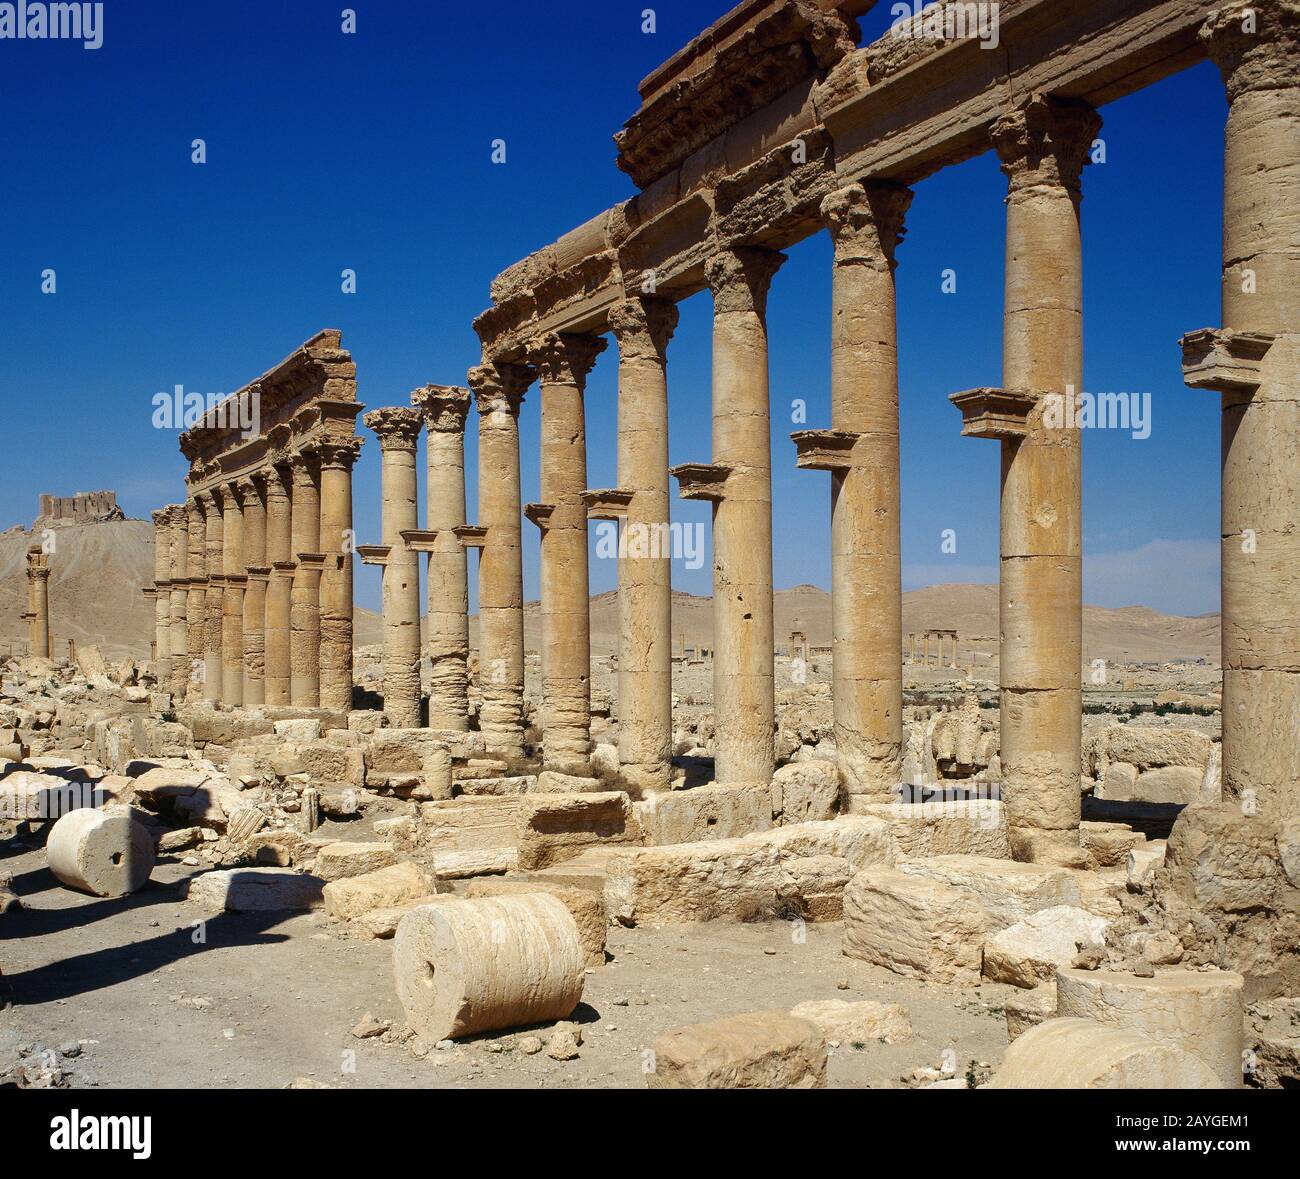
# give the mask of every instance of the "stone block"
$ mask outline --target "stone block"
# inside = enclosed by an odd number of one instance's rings
[[[917,803],[850,803],[851,813],[877,816],[889,820],[891,832],[901,853],[910,857],[962,854],[994,858],[1011,859],[1011,853],[1004,805],[1000,799],[981,798]]]
[[[1129,851],[1144,844],[1145,836],[1125,824],[1119,823],[1085,821],[1080,823],[1080,844],[1095,867],[1121,867],[1125,865]]]
[[[848,1002],[836,999],[819,1001],[809,1001],[796,1005],[789,1013],[796,1018],[808,1020],[817,1026],[828,1041],[836,1041],[843,1045],[874,1042],[895,1043],[903,1042],[912,1036],[912,1028],[908,1011],[901,1004],[889,1004],[873,1001]]]
[[[1009,1042],[1014,1040],[1030,1028],[1057,1016],[1056,982],[1054,978],[1030,989],[1020,990],[1006,997],[1003,1004]]]
[[[361,875],[347,877],[326,883],[323,888],[323,899],[326,912],[331,916],[343,920],[350,920],[370,910],[393,906],[414,900],[436,891],[429,880],[414,863],[408,861],[395,864]]]
[[[320,906],[325,882],[318,877],[286,868],[263,867],[215,871],[191,878],[188,889],[188,899],[210,908],[238,912],[251,912],[313,909]]]
[[[573,857],[590,847],[642,843],[642,833],[627,796],[619,791],[571,795],[563,794],[526,796],[522,801],[522,821],[518,837],[518,866],[525,870],[543,868]]]
[[[676,1029],[656,1039],[651,1046],[654,1067],[647,1075],[647,1087],[655,1089],[825,1089],[827,1056],[825,1039],[815,1024],[780,1011],[765,1011],[740,1015]]]
[[[634,807],[648,845],[661,846],[707,840],[728,839],[770,829],[772,825],[771,792],[767,785],[722,785],[712,783],[690,789],[653,793]]]
[[[839,799],[839,781],[838,766],[832,760],[810,759],[791,763],[777,769],[773,777],[771,807],[784,824],[829,820],[835,816]]]
[[[1037,910],[1064,905],[1080,907],[1080,896],[1077,883],[1069,870],[1049,865],[1021,862],[968,855],[945,855],[921,859],[902,859],[898,865],[899,870],[908,875],[924,877],[974,892],[987,914],[987,928],[991,934],[1023,920]]]
[[[392,844],[377,842],[353,842],[339,841],[324,845],[317,854],[314,867],[314,873],[328,882],[372,872],[397,863],[397,854]]]
[[[1075,907],[1059,906],[1037,911],[1025,919],[994,934],[984,945],[983,975],[990,980],[1028,989],[1036,987],[1055,977],[1057,967],[1070,965],[1080,946],[1093,943],[1104,944],[1107,921]]]

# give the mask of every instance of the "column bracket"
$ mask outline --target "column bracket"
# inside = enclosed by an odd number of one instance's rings
[[[679,482],[679,498],[718,502],[724,498],[724,484],[733,469],[728,466],[717,464],[683,464],[669,469],[669,474]]]
[[[523,506],[523,515],[545,533],[554,510],[554,504],[528,503]]]
[[[386,565],[393,546],[384,544],[357,545],[356,551],[364,564],[383,566]]]
[[[790,437],[796,448],[796,466],[801,469],[837,472],[850,468],[851,452],[861,434],[855,432],[831,430],[806,430],[792,433]]]
[[[617,488],[584,491],[582,497],[587,507],[588,518],[595,520],[619,520],[626,517],[628,507],[634,495],[633,491]]]
[[[1017,438],[1026,436],[1028,432],[1028,417],[1039,401],[1039,395],[1026,390],[982,387],[951,394],[948,399],[959,409],[963,416],[962,436],[996,439]]]
[[[451,529],[465,549],[474,548],[482,549],[486,544],[488,531],[487,526],[479,525],[462,525]]]
[[[1260,363],[1276,339],[1272,334],[1205,328],[1185,334],[1180,340],[1184,381],[1189,387],[1226,393],[1253,394],[1261,382]]]

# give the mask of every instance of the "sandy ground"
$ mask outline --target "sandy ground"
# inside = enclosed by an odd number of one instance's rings
[[[145,891],[123,900],[98,900],[61,888],[47,870],[40,848],[9,855],[0,847],[0,862],[29,908],[0,917],[0,962],[17,1004],[0,1015],[0,1058],[10,1059],[18,1045],[38,1041],[51,1049],[80,1040],[81,1055],[62,1061],[77,1087],[282,1087],[298,1076],[348,1088],[643,1087],[645,1050],[657,1036],[678,1026],[742,1012],[789,1006],[811,998],[900,1002],[909,1009],[915,1034],[902,1044],[842,1044],[832,1048],[829,1075],[832,1087],[894,1087],[903,1073],[947,1059],[963,1075],[972,1060],[996,1064],[1007,1046],[1001,1003],[1009,988],[991,984],[963,991],[928,986],[841,956],[839,923],[797,927],[785,924],[711,924],[610,931],[608,965],[588,973],[583,1002],[574,1015],[585,1036],[579,1059],[563,1062],[517,1050],[524,1031],[485,1036],[419,1057],[410,1045],[355,1038],[350,1030],[367,1014],[403,1022],[391,979],[391,942],[354,940],[321,914],[218,915],[193,928],[205,913],[181,900],[189,868],[164,861]]]

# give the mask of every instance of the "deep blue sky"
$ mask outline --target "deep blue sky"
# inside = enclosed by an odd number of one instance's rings
[[[184,464],[172,435],[151,428],[152,396],[177,384],[205,393],[235,390],[322,327],[339,327],[359,366],[359,398],[369,406],[406,403],[409,390],[425,382],[461,383],[480,353],[470,320],[488,304],[488,284],[500,270],[635,191],[615,165],[612,135],[637,106],[636,82],[730,6],[727,0],[658,0],[656,35],[641,33],[642,0],[506,0],[475,6],[360,0],[356,35],[340,33],[342,3],[107,0],[103,49],[62,42],[0,41],[0,151],[5,173],[0,240],[0,386],[8,443],[0,470],[0,526],[32,520],[38,493],[115,488],[131,516],[183,497]],[[1142,604],[1189,615],[1218,609],[1218,399],[1182,386],[1177,341],[1185,330],[1218,324],[1224,94],[1216,71],[1205,63],[1102,110],[1108,161],[1084,172],[1085,390],[1150,392],[1154,409],[1150,439],[1100,429],[1084,436],[1085,599],[1102,605]],[[947,393],[999,381],[1005,184],[991,152],[918,184],[898,267],[903,451],[903,549],[906,585],[997,580],[997,445],[963,438]],[[824,233],[792,249],[770,301],[777,586],[829,583],[827,476],[794,470],[789,402],[805,397],[812,427],[828,425],[830,242]],[[708,459],[710,297],[688,299],[669,355],[672,462]],[[589,487],[615,486],[615,350],[611,343],[588,382]],[[378,539],[378,447],[370,437],[357,470],[356,516],[362,540]],[[537,391],[522,411],[524,499],[537,499]],[[674,566],[675,588],[709,593],[709,562],[696,572]],[[525,523],[527,593],[536,596],[536,532]],[[378,604],[378,572],[367,568],[357,579],[360,604]],[[593,593],[615,586],[614,563],[592,560]],[[678,519],[708,522],[706,505],[678,502]],[[888,25],[888,4],[864,24],[869,37]],[[58,294],[40,293],[43,269],[57,270]],[[357,271],[358,293],[340,293],[342,269]],[[957,294],[940,293],[943,269],[957,270]],[[506,139],[508,163],[492,165],[489,145]],[[957,554],[940,553],[941,532],[956,529]],[[190,163],[193,139],[206,140],[208,163]]]

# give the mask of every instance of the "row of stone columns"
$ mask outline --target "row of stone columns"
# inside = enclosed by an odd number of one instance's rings
[[[287,461],[198,492],[186,502],[155,513],[155,651],[159,678],[176,700],[201,699],[234,707],[295,706],[349,710],[352,698],[352,468],[359,454],[360,438],[321,441],[294,453]]]

